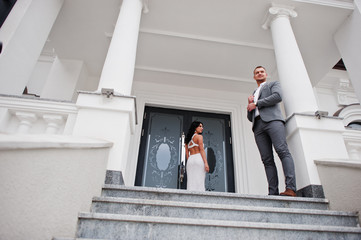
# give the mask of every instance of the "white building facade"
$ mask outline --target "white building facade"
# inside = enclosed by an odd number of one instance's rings
[[[184,188],[184,182],[180,182],[179,168],[184,160],[182,141],[191,121],[200,119],[205,125],[204,137],[208,160],[212,163],[212,171],[207,175],[206,190],[267,195],[267,183],[263,167],[246,114],[247,98],[257,86],[253,78],[253,69],[260,64],[267,69],[271,81],[280,81],[283,91],[283,101],[288,143],[295,162],[298,196],[328,198],[333,209],[359,211],[361,194],[359,183],[361,179],[361,56],[361,29],[361,0],[319,0],[229,1],[223,4],[218,1],[128,0],[16,0],[0,29],[0,40],[3,45],[0,55],[0,175],[2,198],[0,214],[0,239],[23,239],[25,235],[35,239],[48,239],[54,236],[72,236],[75,230],[78,212],[88,210],[92,197],[99,195],[103,183],[167,188]],[[277,158],[281,192],[284,188],[282,166]]]

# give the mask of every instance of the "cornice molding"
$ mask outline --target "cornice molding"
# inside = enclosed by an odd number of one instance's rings
[[[249,79],[239,78],[237,78],[223,75],[207,74],[196,72],[183,71],[171,69],[157,68],[145,66],[136,65],[138,66],[135,66],[135,69],[139,70],[155,72],[162,73],[191,76],[196,77],[209,78],[226,80],[243,82],[252,83],[254,83],[255,82]]]
[[[353,10],[355,9],[354,2],[350,0],[349,1],[347,0],[339,1],[341,0],[293,0],[291,1],[297,2],[313,4],[327,6]]]
[[[151,34],[165,36],[178,38],[182,38],[201,41],[211,42],[220,44],[224,44],[240,46],[258,48],[273,50],[273,45],[262,44],[247,42],[235,41],[227,39],[209,37],[198,35],[181,33],[177,32],[165,31],[153,29],[147,29],[143,28],[138,32],[146,34]]]

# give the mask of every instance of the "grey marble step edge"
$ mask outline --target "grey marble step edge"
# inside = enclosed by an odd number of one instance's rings
[[[195,219],[183,218],[157,217],[151,216],[144,216],[128,215],[114,214],[92,213],[79,213],[78,215],[79,221],[84,220],[118,221],[123,222],[131,222],[161,224],[174,224],[179,225],[198,226],[223,227],[263,229],[274,230],[304,231],[330,232],[335,233],[352,233],[361,234],[361,228],[357,227],[348,227],[330,226],[308,225],[300,225],[271,223],[249,222],[214,220]]]
[[[207,196],[225,197],[234,198],[254,199],[265,200],[288,201],[311,203],[320,203],[329,204],[329,201],[327,199],[319,198],[294,197],[282,196],[258,195],[241,194],[237,193],[213,192],[208,191],[202,192],[192,191],[173,189],[160,188],[144,187],[131,187],[122,185],[118,185],[104,184],[103,189],[113,190],[132,191],[152,193],[157,193],[155,194],[164,193],[173,193],[183,195]]]
[[[137,199],[106,197],[93,197],[93,202],[116,203],[122,204],[123,203],[127,204],[160,206],[173,207],[193,208],[198,209],[206,209],[229,210],[241,211],[264,212],[280,213],[303,214],[314,215],[335,216],[358,217],[358,212],[336,211],[329,210],[307,209],[301,209],[269,207],[246,206],[238,205],[219,204],[211,203],[182,202],[160,200],[142,199]]]
[[[92,239],[88,238],[67,238],[57,237],[53,237],[52,240],[109,240],[107,239],[98,239],[90,238]]]

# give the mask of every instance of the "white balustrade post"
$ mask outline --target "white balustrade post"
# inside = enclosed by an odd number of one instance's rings
[[[20,122],[17,131],[18,134],[28,134],[33,124],[37,119],[37,117],[35,113],[21,112],[16,112],[15,115],[19,120]]]
[[[47,134],[54,134],[58,133],[58,131],[61,125],[62,124],[64,123],[64,119],[63,116],[60,115],[46,114],[42,116],[47,125],[45,132]]]

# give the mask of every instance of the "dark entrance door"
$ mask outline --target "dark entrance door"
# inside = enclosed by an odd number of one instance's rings
[[[208,113],[151,107],[146,107],[144,117],[135,184],[137,186],[142,186],[166,188],[185,188],[186,182],[180,183],[179,176],[179,168],[183,157],[184,159],[184,148],[182,144],[184,141],[184,136],[187,132],[191,122],[196,120],[201,121],[204,125],[203,137],[208,162],[210,166],[210,171],[206,176],[205,186],[207,191],[234,192],[234,173],[232,152],[231,139],[230,116],[221,114]]]

